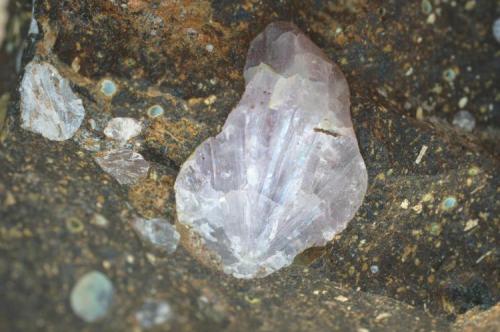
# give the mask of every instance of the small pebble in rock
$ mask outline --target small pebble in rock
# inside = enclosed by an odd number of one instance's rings
[[[70,300],[71,307],[75,314],[86,322],[93,322],[105,316],[111,304],[114,292],[112,283],[106,275],[98,271],[92,271],[81,277],[71,291]]]
[[[150,118],[155,118],[160,116],[164,114],[164,108],[159,105],[153,105],[148,109],[147,113]]]
[[[450,197],[447,197],[443,200],[442,205],[443,209],[448,210],[453,208],[457,205],[457,201],[455,197],[451,196],[448,196]]]
[[[169,320],[173,317],[173,313],[170,306],[166,301],[154,300],[147,300],[139,311],[136,312],[135,317],[138,323],[144,328],[150,328],[154,326],[163,324]]]
[[[142,125],[138,120],[128,117],[118,117],[110,120],[107,125],[104,131],[105,136],[111,139],[124,143],[130,139],[137,136],[141,133],[142,129]]]
[[[109,222],[103,215],[99,214],[95,214],[91,220],[91,222],[92,224],[103,228],[108,226]]]
[[[476,121],[474,117],[470,112],[463,110],[458,112],[457,112],[454,117],[452,122],[454,126],[468,132],[472,132],[475,127],[476,123]]]
[[[120,184],[125,185],[133,184],[141,179],[146,177],[148,173],[150,164],[140,154],[129,149],[124,148],[120,149],[108,151],[101,156],[96,157],[95,160],[102,169],[114,177]]]
[[[374,274],[375,274],[379,272],[379,267],[377,265],[373,265],[370,267],[370,271]]]
[[[66,220],[66,224],[68,231],[75,234],[78,233],[82,232],[84,229],[84,225],[78,218],[72,217]]]
[[[443,73],[443,77],[446,81],[451,83],[452,82],[455,80],[457,74],[455,70],[451,68],[447,68]]]
[[[100,90],[105,96],[110,97],[114,96],[117,91],[117,87],[115,83],[112,80],[108,79],[103,79],[100,84],[101,87]]]
[[[175,252],[180,239],[180,235],[176,230],[174,226],[169,223],[166,219],[161,218],[149,219],[144,219],[137,216],[131,223],[133,228],[139,235],[139,236],[152,245],[159,249],[165,250],[169,254]]]
[[[434,24],[436,20],[436,15],[433,13],[429,15],[427,19],[427,23],[430,24]]]
[[[467,104],[468,102],[468,98],[466,97],[462,97],[459,101],[458,105],[460,108],[464,108]]]
[[[432,5],[430,1],[428,0],[422,0],[421,5],[421,9],[424,14],[429,15],[432,11]]]
[[[207,44],[205,48],[206,48],[206,49],[209,53],[213,52],[214,48],[215,47],[211,44]]]
[[[493,34],[496,41],[500,43],[500,18],[499,18],[495,20],[492,27]]]
[[[474,0],[470,0],[466,2],[465,7],[466,10],[469,11],[474,9],[476,5],[476,1]]]

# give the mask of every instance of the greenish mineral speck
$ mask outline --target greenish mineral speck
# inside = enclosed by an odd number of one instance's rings
[[[457,205],[457,201],[455,197],[451,196],[448,196],[450,197],[447,197],[443,200],[442,205],[443,209],[448,210],[453,208]]]
[[[149,117],[153,118],[158,117],[164,114],[164,108],[159,105],[153,105],[153,106],[149,108],[147,112]]]
[[[98,271],[92,271],[81,277],[71,291],[70,300],[71,307],[76,315],[87,322],[93,322],[105,316],[111,304],[113,295],[113,285],[107,276]]]
[[[111,80],[107,79],[103,79],[105,80],[102,80],[100,85],[101,85],[100,91],[106,96],[108,97],[112,97],[117,91],[117,87],[115,83]]]

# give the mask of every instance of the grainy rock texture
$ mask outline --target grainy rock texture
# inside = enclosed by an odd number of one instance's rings
[[[0,290],[0,326],[8,331],[71,330],[122,331],[141,327],[135,315],[148,300],[169,302],[173,315],[157,329],[177,331],[294,331],[445,331],[467,327],[447,321],[474,307],[474,314],[495,304],[499,298],[499,204],[498,193],[499,53],[491,26],[500,13],[494,1],[294,1],[73,1],[38,1],[36,15],[41,34],[26,39],[32,13],[28,2],[10,0],[6,39],[0,53]],[[136,214],[175,221],[173,186],[179,167],[203,140],[217,133],[243,92],[242,70],[249,43],[270,21],[293,20],[327,55],[338,62],[350,85],[353,122],[370,180],[365,201],[347,229],[325,247],[304,252],[292,266],[260,280],[237,280],[198,263],[185,248],[196,251],[196,239],[182,238],[183,245],[171,256],[144,245],[129,224]],[[72,140],[54,143],[21,128],[17,83],[22,69],[35,55],[53,65],[71,84],[86,109],[85,119]],[[144,119],[144,131],[132,145],[152,165],[147,177],[133,185],[123,187],[94,162],[95,152],[109,148],[102,131],[113,117]],[[69,301],[71,289],[80,277],[91,271],[102,271],[114,285],[113,303],[101,320],[88,324],[73,313]],[[470,134],[451,126],[451,121],[460,108],[472,112],[477,125]],[[104,78],[113,82],[116,91],[107,96],[100,88]],[[160,105],[165,112],[153,118],[147,112],[153,105]],[[95,148],[85,149],[88,139]]]

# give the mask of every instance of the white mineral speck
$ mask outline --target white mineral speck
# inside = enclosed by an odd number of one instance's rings
[[[21,113],[22,127],[27,130],[37,133],[51,140],[60,141],[66,140],[72,137],[79,128],[85,115],[85,110],[81,100],[72,91],[68,81],[61,76],[55,67],[48,63],[33,61],[26,66],[24,76],[21,83],[20,93],[21,101]]]
[[[452,122],[454,126],[468,132],[472,132],[475,127],[476,123],[476,121],[474,117],[470,112],[463,110],[458,112],[457,112],[454,117]]]
[[[128,141],[128,140],[137,136],[141,133],[142,129],[141,122],[135,119],[127,117],[118,117],[110,120],[104,130],[104,134],[109,138],[124,143]]]
[[[144,328],[151,328],[155,326],[163,324],[168,321],[173,317],[173,313],[171,307],[166,301],[156,300],[151,300],[146,301],[139,311],[136,312],[135,317],[138,323]]]
[[[121,149],[107,151],[102,155],[95,158],[96,161],[101,168],[112,176],[121,184],[133,184],[147,176],[149,168],[149,162],[144,159],[140,154],[129,149],[123,148]]]
[[[173,253],[177,248],[180,239],[180,235],[176,230],[174,226],[169,223],[168,220],[161,218],[147,219],[136,217],[131,223],[134,229],[139,235],[143,239],[158,249],[164,250],[168,253]]]
[[[467,104],[468,103],[468,99],[465,95],[464,97],[462,97],[459,101],[458,105],[460,108],[464,108]]]

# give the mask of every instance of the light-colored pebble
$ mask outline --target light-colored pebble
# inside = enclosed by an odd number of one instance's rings
[[[72,289],[70,296],[70,302],[73,312],[82,319],[87,322],[94,322],[104,317],[108,311],[111,305],[114,291],[112,283],[106,275],[98,271],[91,271],[80,278]]]

